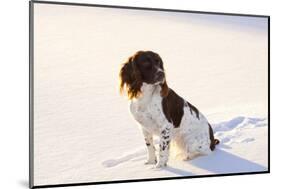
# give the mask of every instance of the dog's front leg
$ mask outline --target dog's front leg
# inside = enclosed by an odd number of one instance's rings
[[[169,151],[171,136],[170,130],[172,130],[168,127],[164,127],[166,128],[162,130],[160,134],[159,150],[159,154],[158,161],[156,165],[156,168],[158,168],[166,166],[168,161],[169,155]]]
[[[157,160],[156,159],[155,152],[155,148],[153,142],[153,138],[152,134],[143,129],[143,133],[145,141],[147,147],[148,155],[147,162],[146,160],[145,164],[156,164]]]

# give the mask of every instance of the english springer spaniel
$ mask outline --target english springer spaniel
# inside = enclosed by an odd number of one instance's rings
[[[160,57],[157,53],[150,51],[138,51],[137,53],[130,57],[126,63],[122,67],[119,74],[120,78],[120,89],[121,93],[125,89],[130,100],[130,110],[134,118],[141,126],[148,152],[148,158],[146,164],[156,164],[156,168],[166,166],[168,162],[170,142],[173,141],[179,149],[184,152],[185,159],[191,159],[199,155],[206,155],[215,149],[215,145],[219,143],[219,140],[214,139],[213,130],[205,117],[198,109],[178,95],[167,85],[162,59]],[[159,136],[159,152],[156,159],[155,148],[153,142],[153,135]]]

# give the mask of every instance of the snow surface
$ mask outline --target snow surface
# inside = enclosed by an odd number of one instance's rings
[[[266,138],[267,128],[267,119],[249,118],[240,116],[228,121],[222,122],[214,125],[216,133],[215,136],[221,140],[221,145],[219,145],[214,153],[208,156],[202,156],[193,160],[181,162],[176,158],[170,160],[168,167],[161,169],[161,176],[180,176],[203,175],[213,174],[232,173],[263,171],[267,170],[266,165],[267,165],[266,156],[263,151],[267,148],[267,143],[263,144],[263,139]],[[144,147],[140,147],[136,150],[125,154],[102,162],[103,166],[112,169],[120,169],[125,170],[134,166],[134,171],[139,172],[150,177],[155,177],[154,173],[160,170],[155,170],[150,166],[143,166],[143,163],[146,157],[146,151]],[[254,152],[248,152],[252,147]],[[251,156],[256,155],[256,158]]]
[[[35,4],[35,24],[34,89],[34,177],[35,185],[90,182],[135,179],[245,172],[263,171],[267,170],[268,161],[267,136],[268,127],[267,108],[267,20],[263,18],[223,16],[130,10]],[[168,163],[168,167],[154,170],[152,165],[145,165],[146,151],[143,136],[128,110],[128,99],[119,95],[118,84],[118,75],[121,63],[136,51],[142,49],[154,50],[162,56],[166,70],[168,83],[176,92],[198,108],[214,127],[215,135],[221,142],[210,156],[202,156],[190,161],[182,161],[172,157]]]

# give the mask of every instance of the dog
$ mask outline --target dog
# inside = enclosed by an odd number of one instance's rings
[[[148,156],[146,164],[155,164],[156,168],[167,166],[169,155],[170,142],[173,141],[179,149],[184,152],[185,159],[192,159],[199,155],[206,155],[215,149],[215,147],[219,142],[219,140],[214,138],[213,129],[204,116],[197,108],[181,97],[167,85],[162,59],[157,53],[150,51],[138,51],[125,62],[122,66],[119,74],[120,80],[120,93],[126,91],[127,95],[130,100],[130,111],[136,121],[141,125],[141,129],[143,133],[146,146],[147,146]],[[159,136],[159,149],[158,156],[156,157],[154,144],[153,143],[153,136]]]

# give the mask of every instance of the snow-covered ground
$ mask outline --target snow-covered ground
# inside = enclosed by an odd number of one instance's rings
[[[267,118],[251,118],[240,116],[230,120],[215,124],[214,125],[215,136],[221,140],[221,144],[213,154],[208,156],[202,156],[189,161],[184,162],[180,161],[176,158],[170,159],[168,168],[161,169],[160,174],[162,176],[178,176],[201,175],[213,174],[232,173],[263,171],[267,170],[266,165],[267,165],[266,154],[263,150],[267,150],[267,142],[264,140],[267,136]],[[147,178],[155,177],[155,171],[159,173],[159,169],[153,171],[153,167],[149,166],[144,166],[143,163],[146,158],[146,151],[144,147],[141,147],[133,151],[125,153],[118,157],[110,158],[104,161],[103,162],[104,167],[111,168],[113,172],[122,169],[126,170],[126,169],[130,168],[137,172],[142,172],[144,177]]]
[[[90,182],[197,175],[262,171],[267,170],[268,157],[267,140],[268,133],[267,100],[267,20],[263,18],[223,16],[112,9],[55,5],[45,5],[35,4],[35,13],[34,112],[34,167],[35,185]],[[150,165],[144,165],[146,151],[142,134],[129,112],[127,99],[119,95],[118,84],[118,73],[122,62],[136,50],[147,49],[158,52],[163,58],[170,87],[200,110],[214,127],[215,135],[221,142],[210,156],[202,156],[190,161],[182,161],[172,157],[165,169],[155,169]]]

